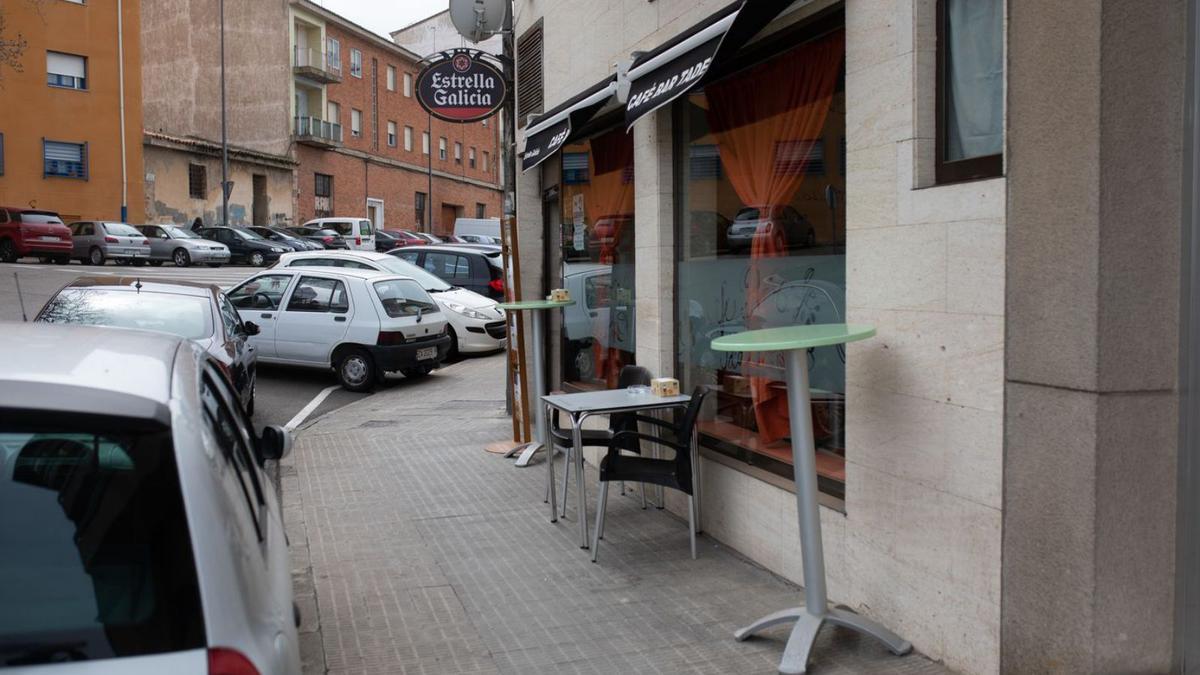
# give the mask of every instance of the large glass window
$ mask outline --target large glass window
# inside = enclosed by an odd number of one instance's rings
[[[787,477],[792,477],[792,454],[782,353],[743,354],[716,352],[709,345],[719,336],[756,328],[845,322],[845,175],[841,148],[845,132],[844,71],[844,33],[839,29],[712,83],[677,104],[676,164],[682,192],[677,215],[677,367],[685,391],[702,384],[715,388],[699,424],[703,445]],[[844,351],[836,346],[812,350],[809,362],[818,472],[823,489],[841,497],[844,480]],[[594,292],[598,303],[605,291],[598,285]]]
[[[632,136],[619,128],[584,141],[568,144],[563,150],[561,251],[563,264],[563,285],[577,302],[563,310],[562,350],[564,384],[582,389],[615,387],[620,367],[635,362],[634,221],[634,177]]]

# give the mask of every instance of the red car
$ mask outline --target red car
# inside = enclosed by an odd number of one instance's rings
[[[68,264],[72,250],[72,241],[71,232],[56,213],[25,208],[0,207],[0,262],[10,263],[26,256],[37,256],[44,262],[54,261],[59,264]]]
[[[395,230],[389,229],[384,231],[393,236],[396,242],[394,248],[415,245],[424,245],[429,243],[427,240],[410,231],[404,230]]]

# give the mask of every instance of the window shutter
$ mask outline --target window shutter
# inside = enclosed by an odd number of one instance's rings
[[[542,112],[544,108],[543,47],[543,23],[539,23],[526,31],[517,42],[517,102],[518,126],[522,125],[527,115]]]
[[[85,78],[85,59],[81,56],[67,54],[55,52],[47,52],[47,72],[54,74],[81,78]]]

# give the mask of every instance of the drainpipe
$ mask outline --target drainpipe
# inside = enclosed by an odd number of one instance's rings
[[[128,207],[127,200],[128,194],[126,130],[124,69],[123,30],[123,7],[122,0],[117,0],[117,20],[119,87],[119,113],[121,156],[121,167],[122,189],[120,213],[120,222],[127,222],[128,216]]]

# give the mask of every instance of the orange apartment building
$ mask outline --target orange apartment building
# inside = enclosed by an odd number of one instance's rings
[[[139,0],[84,2],[80,0],[57,0],[50,2],[0,2],[3,26],[2,40],[18,40],[24,46],[17,58],[20,69],[0,64],[0,99],[6,101],[0,114],[0,205],[29,206],[58,212],[64,220],[107,219],[140,222],[143,216],[141,77],[140,72]]]
[[[378,227],[450,233],[456,217],[499,217],[501,210],[498,118],[464,125],[432,119],[417,103],[414,85],[421,57],[307,0],[291,2],[293,83],[293,126],[295,134],[297,222],[328,215],[369,217]]]

